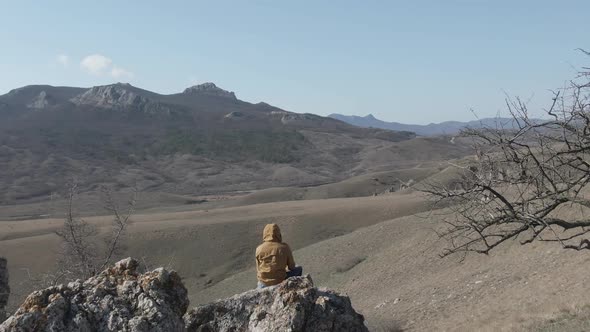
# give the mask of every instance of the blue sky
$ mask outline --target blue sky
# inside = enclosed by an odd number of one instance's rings
[[[122,81],[159,93],[174,93],[194,84],[211,81],[223,88],[234,91],[240,99],[253,102],[264,101],[291,111],[321,114],[337,113],[363,115],[370,113],[385,120],[409,123],[425,123],[449,120],[473,120],[472,107],[480,117],[493,116],[503,109],[505,94],[518,95],[529,101],[532,109],[540,109],[550,101],[548,90],[560,87],[576,74],[576,68],[588,65],[590,59],[574,49],[590,47],[590,1],[504,1],[500,0],[394,1],[47,1],[0,1],[0,95],[16,87],[31,84],[90,86]]]

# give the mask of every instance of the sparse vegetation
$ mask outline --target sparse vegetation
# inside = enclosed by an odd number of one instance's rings
[[[189,130],[175,130],[168,133],[164,140],[155,144],[153,150],[156,155],[162,154],[186,153],[198,156],[204,156],[209,158],[222,159],[230,161],[237,161],[251,159],[277,163],[287,163],[296,161],[301,157],[296,153],[307,144],[304,135],[294,130],[278,130],[274,131],[264,130],[259,131],[239,130],[215,131],[208,134]]]
[[[532,325],[529,330],[532,332],[573,332],[590,331],[590,306],[585,306],[573,310],[564,310],[553,318]]]

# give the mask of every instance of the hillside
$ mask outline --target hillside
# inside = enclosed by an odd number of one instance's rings
[[[440,229],[440,215],[436,213],[402,217],[357,230],[350,234],[319,242],[295,252],[296,260],[311,273],[317,283],[349,294],[356,307],[367,319],[371,331],[392,331],[394,327],[404,331],[538,331],[530,327],[579,309],[589,304],[584,288],[588,281],[585,264],[587,253],[565,251],[556,243],[539,243],[523,246],[516,242],[507,243],[491,256],[469,255],[463,261],[461,255],[442,259],[438,256],[446,243],[440,240],[432,230]],[[192,299],[200,299],[204,302],[246,289],[255,281],[255,272],[250,269],[194,295]]]
[[[510,118],[485,118],[477,120],[464,122],[456,121],[447,121],[439,123],[431,123],[427,125],[405,124],[394,122],[387,122],[376,118],[371,114],[364,116],[334,114],[330,114],[329,117],[348,123],[355,126],[366,128],[378,128],[397,131],[409,131],[424,136],[447,135],[456,135],[464,128],[478,128],[489,127],[493,128],[500,127],[507,129],[515,128],[516,124],[514,119]]]
[[[82,191],[91,191],[104,184],[123,189],[136,184],[143,191],[157,191],[170,193],[199,194],[266,188],[274,186],[307,185],[331,182],[362,173],[355,169],[373,150],[387,149],[415,137],[414,133],[375,129],[359,128],[334,119],[314,115],[289,112],[264,103],[250,103],[239,100],[235,94],[208,83],[188,88],[179,94],[163,95],[122,83],[88,88],[58,87],[39,85],[15,89],[0,97],[0,204],[41,201],[60,194],[65,182],[74,177],[78,179]],[[400,160],[390,159],[373,166],[378,167]]]

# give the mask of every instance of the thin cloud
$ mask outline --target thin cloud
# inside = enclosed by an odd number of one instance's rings
[[[105,56],[98,54],[93,54],[83,58],[80,64],[81,68],[90,74],[98,76],[104,75],[112,65],[112,60]]]
[[[87,55],[89,56],[84,57],[80,63],[80,67],[89,74],[96,76],[109,76],[116,79],[129,79],[134,77],[134,74],[130,71],[120,66],[114,64],[112,59],[106,56],[99,54]]]
[[[69,65],[69,61],[70,59],[68,55],[64,54],[61,54],[57,56],[56,59],[57,62],[64,67],[66,67]]]

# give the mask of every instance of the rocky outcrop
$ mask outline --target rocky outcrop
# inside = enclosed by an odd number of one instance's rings
[[[207,95],[226,98],[233,99],[237,99],[234,92],[228,91],[217,87],[214,83],[208,82],[202,84],[193,86],[188,88],[184,90],[183,94],[196,94]]]
[[[285,111],[272,111],[269,115],[275,118],[280,118],[280,122],[284,125],[291,125],[312,126],[316,126],[323,122],[327,120],[332,122],[332,119],[328,119],[317,115],[306,113],[301,114],[297,113],[293,113]]]
[[[69,100],[77,106],[89,106],[109,109],[120,110],[140,111],[147,113],[169,113],[170,109],[166,106],[158,102],[153,101],[139,93],[140,90],[126,83],[120,83],[104,86],[96,86]]]
[[[246,115],[242,112],[235,111],[230,113],[229,113],[224,116],[225,119],[230,119],[237,120],[246,118]]]
[[[85,281],[78,281],[34,292],[29,295],[14,315],[7,319],[0,327],[0,331],[184,331],[184,324],[182,318],[188,307],[187,291],[176,272],[160,268],[144,274],[137,273],[138,262],[129,258],[116,263],[116,265]]]
[[[306,331],[310,332],[331,331],[367,331],[364,322],[364,318],[354,310],[348,297],[340,295],[330,290],[315,288],[309,276],[289,279],[277,286],[258,290],[254,290],[223,300],[193,309],[184,316],[187,331]]]
[[[315,117],[310,115],[304,114],[286,114],[281,118],[281,122],[284,124],[303,124],[309,121],[314,121]]]
[[[0,257],[0,322],[4,321],[6,317],[5,308],[7,306],[8,300],[10,294],[9,279],[7,264],[7,259]]]
[[[53,105],[55,103],[52,99],[45,91],[41,91],[31,102],[27,104],[28,109],[29,108],[41,110]]]
[[[34,292],[28,296],[16,313],[0,325],[0,331],[199,331],[308,331],[312,332],[329,331],[367,331],[363,316],[354,311],[348,298],[329,290],[315,288],[309,277],[292,278],[279,285],[259,290],[252,290],[225,300],[194,308],[185,314],[188,307],[187,291],[176,272],[160,268],[142,275],[137,272],[138,262],[130,258],[118,262],[112,267],[85,281],[78,281]]]
[[[140,107],[148,103],[147,98],[142,97],[128,89],[126,85],[122,84],[112,84],[114,85],[96,86],[77,96],[71,99],[72,102],[77,105],[88,105],[109,108],[120,108],[132,106]]]

